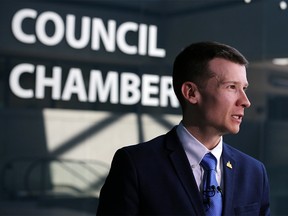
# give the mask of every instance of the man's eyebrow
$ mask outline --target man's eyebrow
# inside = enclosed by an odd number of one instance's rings
[[[223,80],[218,83],[223,84],[229,84],[229,83],[237,85],[241,84],[242,83],[238,81],[228,80],[224,81],[226,80]],[[248,81],[247,84],[245,81],[244,86],[246,87],[250,86],[249,85]]]

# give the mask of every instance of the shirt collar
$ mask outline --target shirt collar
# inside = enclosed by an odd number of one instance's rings
[[[216,157],[217,161],[217,167],[221,166],[220,165],[220,160],[222,152],[223,146],[222,136],[217,146],[211,150],[208,149],[199,141],[186,129],[182,123],[181,121],[176,130],[179,138],[185,151],[191,166],[194,167],[200,164],[201,161],[205,155],[206,154],[210,152]]]

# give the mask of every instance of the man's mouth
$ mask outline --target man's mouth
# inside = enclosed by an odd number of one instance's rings
[[[233,118],[237,120],[241,120],[243,117],[243,115],[232,115]]]

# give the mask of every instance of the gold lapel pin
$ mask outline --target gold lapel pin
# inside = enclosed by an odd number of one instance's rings
[[[226,165],[228,168],[232,169],[232,165],[230,161],[228,161]]]

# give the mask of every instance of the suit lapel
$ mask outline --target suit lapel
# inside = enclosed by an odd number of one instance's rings
[[[233,211],[233,207],[232,203],[234,191],[234,180],[235,172],[237,168],[236,163],[233,159],[233,154],[227,146],[225,143],[223,146],[223,151],[222,155],[223,161],[224,183],[224,208],[223,215],[230,215]]]
[[[177,136],[175,128],[167,134],[167,147],[170,151],[170,157],[171,161],[180,180],[188,196],[197,215],[204,215],[205,213],[204,214],[203,202],[201,197],[192,171],[188,160],[184,150]]]

